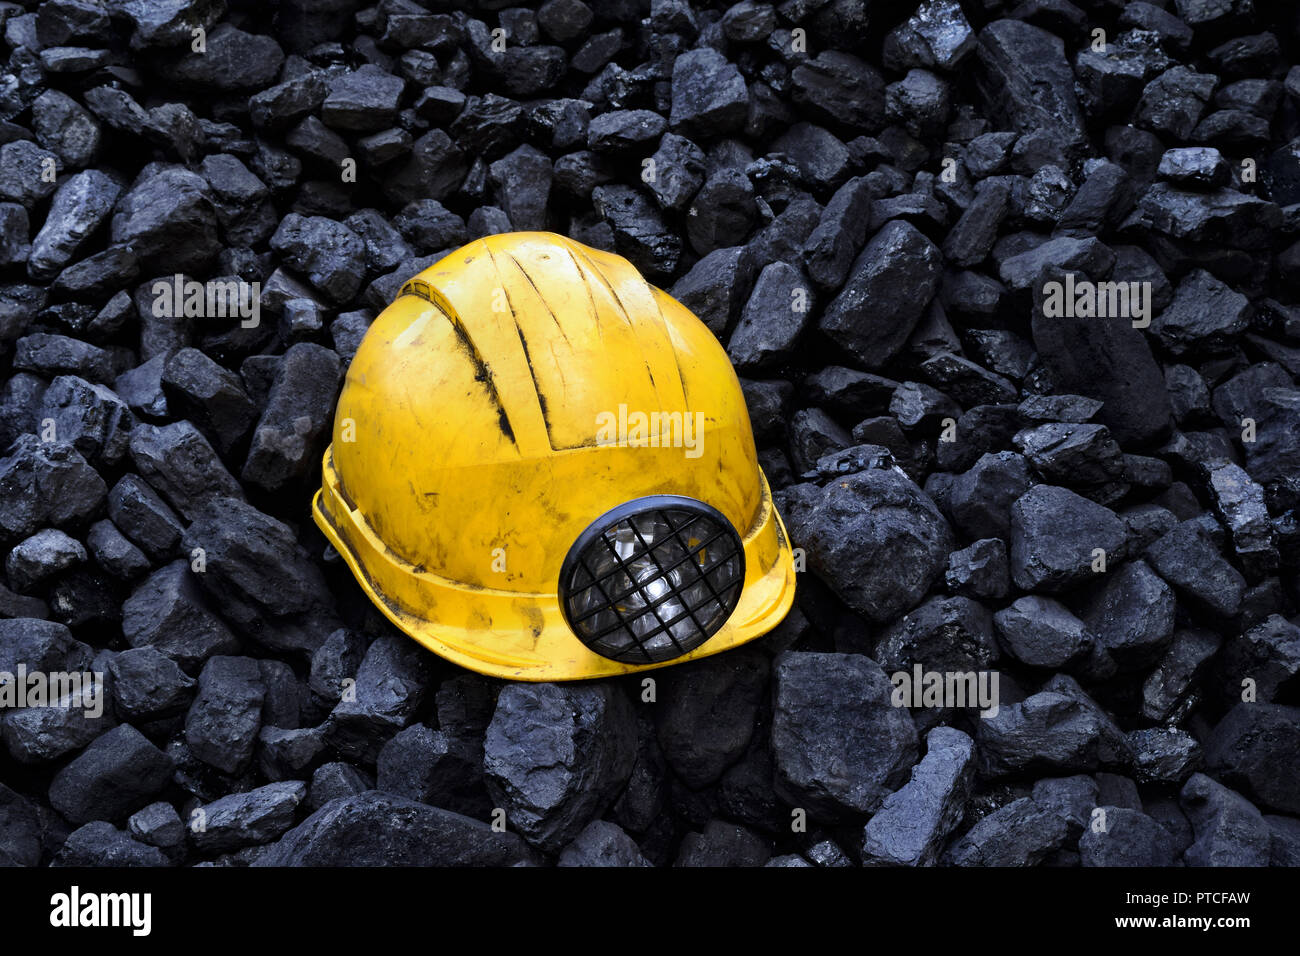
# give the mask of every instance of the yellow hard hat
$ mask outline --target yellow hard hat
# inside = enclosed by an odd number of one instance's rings
[[[352,362],[339,400],[313,516],[370,598],[396,626],[438,655],[479,673],[517,680],[566,680],[616,675],[709,656],[761,636],[779,623],[792,604],[795,582],[791,548],[758,462],[743,394],[724,351],[707,327],[672,297],[647,283],[627,260],[550,233],[511,233],[475,240],[409,280],[367,332]]]

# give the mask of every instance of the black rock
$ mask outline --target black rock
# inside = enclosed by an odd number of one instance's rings
[[[805,484],[789,490],[781,508],[795,544],[807,549],[809,566],[854,610],[876,623],[885,623],[919,602],[945,568],[952,543],[951,529],[930,498],[898,469],[870,469],[830,483],[821,489]]]
[[[996,613],[993,618],[1003,649],[1023,664],[1055,670],[1067,670],[1087,654],[1094,641],[1082,621],[1061,603],[1050,598],[1031,595],[1020,598],[1008,607]]]
[[[1125,470],[1121,448],[1104,425],[1066,423],[1049,423],[1027,429],[1016,434],[1012,440],[1045,481],[1076,486],[1098,485],[1121,479]]]
[[[810,278],[822,288],[833,289],[842,285],[856,256],[862,248],[871,219],[870,205],[874,198],[874,189],[865,177],[856,177],[843,184],[828,201],[817,225],[803,245],[803,256]]]
[[[1079,841],[1079,851],[1082,867],[1162,866],[1176,866],[1178,856],[1175,843],[1169,832],[1158,822],[1140,811],[1114,806],[1104,806],[1099,809],[1105,814],[1104,823],[1096,827],[1090,826],[1085,829]]]
[[[718,781],[726,769],[744,754],[754,729],[760,703],[766,692],[768,670],[767,659],[761,654],[739,651],[682,666],[663,673],[654,710],[659,743],[663,754],[674,773],[689,787],[700,789]]]
[[[1200,744],[1187,732],[1174,728],[1152,728],[1131,732],[1126,736],[1133,751],[1133,770],[1136,780],[1143,784],[1181,784],[1201,766],[1202,756]]]
[[[1057,675],[1039,692],[1018,703],[1001,707],[998,713],[979,722],[976,738],[983,772],[992,776],[1035,770],[1052,772],[1071,771],[1090,771],[1127,762],[1130,754],[1129,746],[1123,734],[1108,715],[1069,677]]]
[[[58,159],[54,153],[43,149],[25,138],[0,145],[0,196],[0,200],[16,202],[30,209],[55,190],[57,180],[46,171],[58,169]]]
[[[530,843],[551,853],[566,846],[612,801],[631,775],[636,749],[636,734],[632,708],[621,690],[612,684],[557,685],[553,684],[511,684],[502,691],[484,743],[484,773],[490,795],[506,812],[506,822]]]
[[[75,375],[97,383],[109,383],[116,373],[114,354],[76,338],[57,334],[36,332],[19,339],[15,344],[13,362],[15,368],[39,373],[48,378],[61,374]]]
[[[1292,686],[1291,682],[1300,672],[1300,628],[1277,614],[1271,614],[1264,620],[1227,642],[1221,662],[1223,694],[1229,699],[1239,696],[1244,678],[1250,677],[1257,701],[1273,703]]]
[[[256,417],[256,409],[236,375],[210,359],[197,349],[187,348],[178,351],[167,359],[160,380],[170,408],[191,419],[205,431],[221,454],[228,455],[241,440],[246,437]]]
[[[276,77],[284,60],[283,51],[273,38],[240,30],[228,23],[220,23],[206,35],[206,51],[202,55],[182,54],[163,66],[163,74],[169,80],[186,87],[233,91],[265,87]]]
[[[1188,866],[1268,866],[1270,858],[1270,832],[1258,809],[1243,797],[1202,773],[1194,773],[1180,792],[1180,803],[1194,830],[1195,842],[1184,852],[1184,859]]]
[[[861,655],[784,652],[774,662],[773,718],[771,744],[776,770],[776,791],[788,804],[804,809],[814,818],[830,821],[878,811],[887,795],[902,785],[917,756],[917,733],[907,710],[892,705],[892,685],[876,662]]]
[[[822,122],[845,126],[861,132],[876,133],[885,123],[885,83],[879,71],[857,56],[834,49],[828,49],[795,67],[790,74],[791,100],[812,118]]]
[[[114,706],[118,714],[125,720],[145,723],[176,714],[187,709],[194,695],[195,681],[186,675],[176,663],[153,646],[142,646],[120,652],[114,656],[109,665]]]
[[[552,178],[552,166],[547,156],[533,147],[524,145],[491,164],[489,168],[490,179],[496,191],[497,202],[507,214],[513,227],[518,230],[545,230],[547,223],[547,208]]]
[[[1160,658],[1173,636],[1176,603],[1172,590],[1144,561],[1136,560],[1108,573],[1105,584],[1092,601],[1084,617],[1089,633],[1122,670],[1129,671],[1147,668]]]
[[[687,834],[682,840],[678,855],[673,865],[677,867],[762,867],[770,857],[770,848],[768,842],[744,826],[713,818],[705,826],[702,832]]]
[[[132,837],[145,844],[165,850],[173,850],[179,848],[185,841],[185,828],[176,810],[170,803],[160,801],[149,805],[134,814],[128,819],[127,828]]]
[[[244,793],[234,793],[194,809],[191,814],[190,834],[196,849],[206,853],[228,852],[242,847],[267,843],[279,837],[294,824],[297,808],[307,795],[307,785],[301,781],[276,782]]]
[[[1166,721],[1188,706],[1188,697],[1213,655],[1219,650],[1221,639],[1212,632],[1199,630],[1178,630],[1159,664],[1150,674],[1143,685],[1141,714],[1150,721]]]
[[[883,58],[885,65],[892,69],[899,70],[914,66],[953,70],[976,45],[976,37],[959,4],[954,0],[924,0],[909,19],[895,27],[884,40]]]
[[[415,724],[400,731],[382,747],[377,758],[377,788],[383,791],[476,818],[487,819],[492,808],[483,782],[482,749],[463,737],[444,730],[433,730],[422,724]]]
[[[1084,120],[1074,95],[1074,77],[1065,58],[1062,41],[1051,33],[1019,20],[1004,19],[995,21],[980,31],[976,48],[982,70],[977,74],[980,91],[992,115],[1003,128],[1025,133],[1051,129],[1067,147],[1084,140]]]
[[[196,513],[182,540],[187,551],[204,555],[205,570],[198,576],[203,589],[242,632],[268,647],[312,653],[336,625],[332,613],[333,599],[321,572],[288,526],[238,499],[216,499]]]
[[[498,832],[483,822],[375,790],[330,800],[288,833],[253,864],[259,866],[506,866],[531,864],[534,859],[526,844],[514,833]]]
[[[864,865],[899,866],[929,866],[935,863],[947,838],[960,822],[972,787],[975,767],[973,741],[961,731],[947,727],[937,727],[926,735],[926,755],[913,769],[909,782],[886,797],[863,831],[862,858]]]
[[[78,541],[60,530],[47,528],[15,544],[5,559],[5,573],[10,586],[19,593],[30,592],[38,585],[50,577],[85,561],[87,556],[84,546]]]
[[[1227,785],[1238,788],[1255,798],[1262,805],[1281,812],[1296,814],[1300,809],[1300,708],[1259,702],[1243,702],[1237,704],[1215,727],[1204,744],[1207,767]]]
[[[245,657],[216,656],[207,661],[200,674],[198,693],[185,718],[185,738],[193,755],[204,763],[233,776],[243,771],[251,762],[261,722],[261,713],[266,691],[256,660]]]
[[[992,619],[988,610],[978,602],[965,597],[933,597],[881,632],[874,653],[885,673],[910,672],[917,663],[927,670],[962,672],[986,669],[1000,656],[994,635]]]
[[[237,481],[225,468],[213,448],[192,423],[182,421],[164,426],[139,424],[131,430],[130,451],[137,470],[156,489],[186,518],[192,520],[208,501],[221,498],[243,499],[243,493]]]
[[[782,155],[797,168],[800,175],[810,188],[820,195],[828,195],[846,182],[853,171],[852,156],[845,144],[825,128],[806,122],[795,123],[773,142],[773,151]]]
[[[951,592],[968,597],[984,599],[998,599],[1006,596],[1010,585],[1010,574],[1005,543],[999,538],[988,538],[978,540],[968,547],[954,552],[949,556],[948,568],[945,574],[945,583]]]
[[[1036,866],[1045,857],[1065,844],[1068,832],[1066,821],[1052,809],[1043,807],[1031,798],[1022,797],[984,817],[963,836],[949,847],[942,860],[943,864],[957,866]]]
[[[153,561],[159,561],[174,555],[184,529],[176,516],[151,487],[134,474],[127,474],[122,477],[108,493],[107,506],[109,515],[115,525]]]
[[[166,166],[143,176],[118,201],[112,216],[110,236],[113,243],[127,247],[135,254],[144,270],[164,274],[202,272],[210,265],[220,250],[215,211],[207,182],[197,174],[178,166]]]
[[[342,755],[370,763],[374,761],[387,741],[398,731],[409,724],[426,693],[430,662],[428,653],[404,635],[387,634],[375,640],[368,649],[357,672],[351,694],[343,698],[331,712],[326,726],[329,743]]]
[[[101,520],[92,525],[87,532],[86,547],[91,557],[103,568],[122,580],[135,580],[153,567],[146,555],[123,535],[110,520]]]
[[[799,269],[784,262],[773,262],[760,273],[749,299],[741,313],[740,321],[729,340],[728,354],[738,371],[745,373],[776,365],[789,358],[815,307],[815,300],[806,278]]]
[[[1214,75],[1198,73],[1182,65],[1172,67],[1148,83],[1136,108],[1135,125],[1167,136],[1172,139],[1185,141],[1191,134],[1209,101],[1217,84],[1217,79]]]
[[[278,369],[266,406],[254,432],[249,453],[242,472],[243,479],[269,491],[275,491],[303,478],[318,464],[330,423],[340,378],[340,362],[335,352],[310,343],[299,343],[290,347]]]
[[[85,824],[69,834],[51,862],[51,866],[64,867],[164,867],[172,865],[162,851],[132,838],[129,834],[104,821],[94,821]]]
[[[354,71],[337,75],[328,81],[328,92],[321,104],[321,120],[331,127],[352,132],[367,132],[385,129],[396,119],[405,83],[400,77],[394,76],[375,64],[365,64]]]
[[[1225,617],[1235,615],[1240,607],[1246,586],[1245,579],[1222,555],[1200,520],[1191,520],[1180,524],[1159,539],[1147,549],[1146,557],[1151,566],[1182,595],[1199,607]]]
[[[573,840],[560,854],[556,865],[560,867],[647,867],[652,865],[643,855],[631,837],[616,824],[603,820],[594,820],[576,836]]]
[[[33,240],[28,262],[28,272],[35,279],[47,279],[58,273],[75,255],[81,246],[107,219],[122,190],[116,181],[100,171],[92,169],[77,173],[64,181],[55,193],[42,227]]]
[[[959,529],[971,537],[1006,537],[1011,528],[1011,507],[1030,487],[1030,472],[1023,457],[1011,451],[983,454],[974,465],[954,479],[948,494],[946,509]],[[957,428],[961,434],[961,422]]]
[[[596,187],[591,194],[596,211],[613,232],[616,251],[626,258],[649,278],[660,280],[672,275],[676,270],[682,250],[681,239],[675,231],[669,229],[656,206],[641,192],[629,186],[613,185]]]
[[[76,525],[86,521],[97,512],[103,503],[107,490],[102,479],[69,442],[41,442],[34,434],[24,434],[10,446],[8,457],[0,458],[0,487],[6,491],[0,499],[0,539],[14,540],[28,536],[47,524],[59,527]]]
[[[1110,510],[1060,487],[1040,485],[1032,488],[1012,505],[1010,533],[1012,577],[1017,586],[1027,590],[1059,591],[1081,583],[1093,574],[1097,548],[1103,551],[1108,562],[1121,555],[1126,538],[1123,522]]]
[[[123,724],[100,736],[55,775],[50,785],[49,798],[52,806],[73,824],[83,824],[95,820],[118,820],[146,805],[171,779],[174,762],[129,724]]]
[[[688,51],[678,56],[673,63],[671,112],[669,122],[672,128],[687,135],[711,138],[737,131],[745,122],[748,111],[748,91],[740,71],[715,49],[705,47]]]
[[[900,351],[939,286],[941,257],[938,249],[914,227],[902,221],[894,221],[885,225],[868,243],[854,263],[844,289],[828,305],[819,323],[823,332],[861,366],[872,370],[879,369]]]

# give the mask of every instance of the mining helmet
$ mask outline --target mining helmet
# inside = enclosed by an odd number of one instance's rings
[[[369,328],[350,366],[339,400],[313,516],[369,597],[395,625],[436,654],[476,672],[516,680],[566,680],[623,674],[712,655],[756,638],[778,625],[792,604],[795,578],[791,549],[757,458],[746,406],[736,375],[714,334],[685,307],[645,281],[627,260],[550,233],[509,233],[475,240],[412,278]]]

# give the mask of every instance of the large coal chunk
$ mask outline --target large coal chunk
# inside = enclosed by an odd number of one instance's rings
[[[1093,576],[1097,549],[1102,549],[1108,563],[1121,554],[1127,538],[1125,524],[1112,511],[1064,488],[1039,484],[1019,498],[1011,508],[1011,546],[1010,553],[1012,576],[1017,586],[1027,590],[1060,591],[1081,583]]]
[[[1222,555],[1201,519],[1193,519],[1176,525],[1147,549],[1146,558],[1158,574],[1171,584],[1193,604],[1222,617],[1235,616],[1241,605],[1246,587],[1245,579]]]
[[[935,863],[947,838],[961,821],[973,782],[975,769],[974,744],[967,735],[953,728],[937,727],[926,736],[926,755],[913,769],[908,783],[885,798],[879,811],[870,819],[863,832],[862,858],[865,865],[928,866]]]
[[[194,56],[187,51],[160,66],[165,77],[183,87],[232,91],[262,88],[275,79],[284,60],[283,50],[272,37],[245,32],[228,23],[220,23],[207,35],[205,53]]]
[[[1031,595],[1020,598],[993,616],[1002,647],[1013,657],[1028,666],[1057,670],[1066,669],[1079,662],[1092,647],[1093,639],[1083,622],[1064,605],[1050,598]]]
[[[1084,119],[1074,95],[1074,76],[1064,55],[1064,45],[1059,38],[1043,29],[1019,20],[1002,19],[990,24],[979,33],[977,53],[982,68],[977,77],[979,88],[992,116],[999,122],[999,128],[1031,133],[1047,130],[1068,146],[1084,141]]]
[[[1126,564],[1109,576],[1105,585],[1092,602],[1085,617],[1089,632],[1122,670],[1146,669],[1157,661],[1171,641],[1174,632],[1176,603],[1172,589],[1143,561],[1139,560]]]
[[[80,749],[117,724],[109,697],[107,682],[101,676],[88,680],[60,695],[51,684],[50,697],[44,704],[20,709],[6,709],[0,716],[0,727],[7,750],[16,761],[29,764],[55,760]]]
[[[207,662],[199,676],[199,691],[185,719],[185,738],[193,755],[203,762],[228,774],[238,774],[248,766],[253,755],[261,722],[266,689],[257,661],[246,657],[215,656]]]
[[[1268,827],[1258,809],[1242,796],[1201,772],[1191,776],[1180,792],[1180,804],[1193,828],[1195,841],[1184,853],[1184,860],[1188,866],[1268,866],[1270,859],[1271,834]]]
[[[527,845],[515,833],[499,832],[484,822],[376,790],[329,801],[286,835],[253,864],[260,866],[509,866],[533,864],[534,858]]]
[[[307,216],[291,213],[282,220],[270,241],[271,247],[280,254],[288,265],[306,275],[313,285],[333,302],[340,304],[347,302],[355,295],[365,278],[366,250],[364,242],[347,226],[322,216]]]
[[[1172,423],[1172,410],[1159,365],[1155,361],[1147,341],[1128,319],[1049,317],[1036,308],[1032,321],[1034,343],[1057,388],[1103,401],[1099,419],[1122,445],[1148,445],[1159,441],[1167,435]]]
[[[168,357],[159,380],[170,409],[194,422],[210,437],[221,454],[228,455],[247,435],[256,417],[256,408],[237,376],[194,348],[185,348]]]
[[[162,427],[141,423],[131,430],[130,453],[139,473],[187,519],[192,520],[210,500],[222,498],[244,499],[243,490],[235,479],[225,468],[216,452],[195,426],[190,421],[180,421]]]
[[[172,865],[165,854],[159,849],[133,839],[129,834],[104,821],[97,820],[86,824],[71,832],[50,863],[53,867],[164,867]]]
[[[201,852],[212,853],[228,852],[247,846],[267,843],[279,837],[293,825],[297,808],[306,797],[307,785],[301,781],[284,781],[270,784],[247,792],[231,794],[197,808],[191,814],[190,833],[194,844]]]
[[[73,824],[83,824],[95,820],[118,820],[141,808],[163,789],[171,779],[174,761],[129,724],[123,724],[97,738],[79,755],[56,774],[50,785],[49,798],[52,806]]]
[[[758,716],[759,707],[767,688],[768,666],[766,656],[751,650],[741,650],[680,666],[664,672],[659,680],[658,703],[655,712],[660,747],[674,773],[688,786],[698,789],[718,781],[726,769],[743,755],[750,742]]]
[[[595,187],[591,196],[596,211],[612,230],[616,252],[626,258],[649,278],[662,280],[675,273],[682,250],[681,236],[667,225],[656,205],[642,192],[629,186],[611,185]]]
[[[823,332],[857,364],[866,369],[879,369],[898,353],[917,324],[939,286],[942,256],[936,246],[913,226],[900,219],[888,223],[870,240],[853,265],[843,289],[827,307],[819,323]]]
[[[126,404],[111,389],[75,376],[58,376],[44,393],[40,415],[42,423],[54,422],[54,432],[61,440],[70,442],[90,462],[114,465],[124,456],[128,448],[129,432],[134,423],[134,417]]]
[[[107,493],[105,483],[71,443],[43,442],[35,435],[27,434],[18,438],[10,448],[10,457],[0,459],[0,539],[15,539],[29,536],[47,524],[62,527],[78,524],[89,519],[102,505]]]
[[[341,364],[335,352],[313,343],[298,343],[288,349],[279,365],[266,406],[254,432],[249,453],[242,472],[242,479],[269,491],[277,491],[305,477],[319,462],[330,423],[339,382]]]
[[[942,863],[955,866],[1033,866],[1041,862],[1046,856],[1066,843],[1068,832],[1067,821],[1053,809],[1041,806],[1032,798],[1022,797],[1000,808],[982,819],[948,849]]]
[[[1256,798],[1261,805],[1290,814],[1300,813],[1300,708],[1257,702],[1243,702],[1237,704],[1214,729],[1206,742],[1206,760],[1209,767],[1225,784],[1235,787]]]
[[[36,280],[49,280],[59,273],[74,257],[83,244],[109,216],[121,192],[121,186],[105,173],[92,169],[78,173],[62,183],[56,192],[41,229],[33,240],[28,262],[28,272]]]
[[[805,484],[787,490],[782,511],[796,544],[807,549],[809,565],[851,608],[874,622],[885,623],[916,604],[944,571],[952,544],[952,530],[930,498],[898,469],[870,469],[831,482],[823,488]]]
[[[178,664],[154,648],[146,646],[126,650],[114,655],[109,665],[114,708],[121,717],[129,721],[152,721],[187,710],[193,696],[196,682],[185,674]]]
[[[0,783],[0,866],[37,866],[41,856],[41,824],[36,810],[26,798]]]
[[[739,70],[716,50],[706,47],[688,51],[676,57],[673,66],[670,123],[673,129],[682,131],[687,135],[715,137],[737,131],[745,123],[749,107],[749,97],[744,79]]]
[[[1126,739],[1112,719],[1069,677],[1058,675],[1039,692],[1018,703],[1000,708],[997,714],[980,720],[976,736],[982,770],[989,775],[1013,774],[1028,770],[1054,772],[1092,770],[1125,764],[1130,752]]]
[[[430,668],[429,654],[404,635],[390,633],[377,638],[368,648],[356,675],[351,695],[346,695],[331,712],[326,727],[329,743],[343,755],[370,763],[376,759],[385,743],[411,721],[426,692]]]
[[[594,820],[561,853],[556,864],[560,867],[647,867],[652,865],[643,855],[631,837],[617,824],[602,820]]]
[[[621,689],[611,684],[560,685],[550,684],[513,684],[502,690],[484,742],[484,767],[489,794],[506,810],[507,823],[533,845],[555,853],[567,844],[616,797],[631,775],[636,752],[636,727],[631,706]]]
[[[887,795],[902,785],[918,756],[917,732],[907,709],[892,705],[893,686],[876,662],[862,655],[784,652],[774,661],[773,717],[771,745],[775,765],[777,794],[789,804],[808,810],[809,815],[829,822],[878,811]]]
[[[984,669],[997,660],[999,651],[993,632],[992,616],[986,607],[969,597],[935,597],[930,599],[881,632],[874,655],[886,673],[911,672],[914,665],[920,664],[926,670],[949,671],[968,671]]]
[[[464,736],[445,730],[433,730],[422,724],[415,724],[400,731],[384,745],[378,756],[376,785],[380,790],[481,819],[486,818],[492,810],[483,781],[482,770],[482,747]]]
[[[135,254],[146,274],[200,273],[212,264],[221,248],[215,211],[207,183],[201,176],[181,167],[163,167],[137,181],[118,203],[111,222],[111,239],[114,244],[127,247]]]
[[[333,600],[320,569],[286,525],[240,500],[218,498],[196,513],[182,540],[187,551],[201,550],[207,567],[198,577],[203,588],[225,616],[245,634],[270,647],[312,653],[334,629]]]
[[[876,132],[885,123],[885,83],[879,71],[858,57],[848,53],[832,49],[821,51],[818,55],[794,67],[790,76],[792,102],[820,122],[845,125],[865,132]]]
[[[1087,867],[1160,866],[1164,867],[1177,865],[1178,854],[1174,837],[1160,822],[1145,814],[1129,808],[1109,806],[1101,808],[1105,811],[1105,826],[1086,828],[1079,841],[1080,865]]]

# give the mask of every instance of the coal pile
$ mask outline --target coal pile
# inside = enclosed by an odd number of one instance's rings
[[[1300,14],[1289,5],[1247,0],[789,0],[710,5],[679,0],[486,0],[456,5],[408,0],[20,0],[0,8],[0,673],[91,675],[85,684],[0,710],[0,864],[56,865],[1219,866],[1300,865],[1300,66]],[[308,514],[340,384],[367,326],[409,277],[474,237],[541,228],[620,254],[694,311],[725,345],[742,379],[764,468],[800,556],[797,605],[774,633],[735,652],[622,680],[513,686],[456,669],[395,631],[368,602]]]

